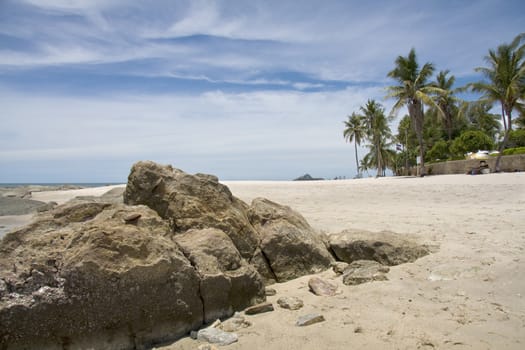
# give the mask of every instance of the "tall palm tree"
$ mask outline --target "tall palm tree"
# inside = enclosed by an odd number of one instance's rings
[[[525,98],[525,45],[521,43],[525,40],[525,33],[521,33],[509,44],[500,44],[496,50],[490,49],[488,55],[484,58],[489,67],[479,67],[474,70],[477,72],[481,72],[486,80],[470,84],[471,90],[482,93],[481,100],[492,103],[499,102],[501,106],[501,116],[504,129],[504,137],[499,149],[500,153],[496,161],[496,171],[500,171],[499,166],[502,153],[507,143],[510,131],[512,130],[512,110],[524,111],[525,107],[522,100]]]
[[[351,116],[348,116],[348,120],[344,122],[345,124],[345,128],[343,134],[345,138],[348,142],[354,141],[357,177],[360,177],[361,172],[360,169],[357,150],[357,146],[361,144],[365,137],[365,131],[363,123],[363,116],[358,115],[354,112]]]
[[[428,82],[434,71],[434,64],[426,62],[420,69],[417,60],[415,50],[411,49],[407,57],[399,56],[395,62],[395,68],[387,74],[392,78],[398,82],[398,85],[388,87],[388,96],[397,100],[392,109],[392,115],[404,106],[407,106],[410,118],[418,139],[420,155],[420,176],[425,176],[424,160],[425,150],[423,138],[424,112],[424,104],[440,109],[432,99],[430,94],[437,94],[443,91]]]
[[[370,148],[375,154],[375,158],[377,166],[377,177],[384,173],[384,169],[386,165],[386,160],[384,157],[385,152],[382,152],[386,147],[389,138],[392,136],[390,128],[388,124],[389,120],[385,115],[383,106],[374,100],[368,100],[365,106],[360,107],[361,112],[363,113],[364,121],[366,128],[367,137],[372,145]]]
[[[497,140],[496,136],[501,132],[501,124],[499,121],[501,117],[500,115],[491,113],[493,106],[493,104],[486,101],[463,101],[459,109],[459,116],[467,123],[465,129],[480,130],[489,136],[493,141]]]
[[[452,136],[454,123],[454,115],[457,111],[456,104],[457,100],[453,94],[457,91],[452,88],[455,82],[455,75],[447,76],[451,71],[447,70],[444,71],[440,71],[436,77],[435,86],[441,89],[443,91],[437,95],[437,104],[440,108],[442,113],[437,113],[442,117],[449,141],[452,140]]]

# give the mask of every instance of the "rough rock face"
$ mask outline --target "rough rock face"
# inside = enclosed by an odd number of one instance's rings
[[[149,162],[139,162],[133,166],[124,195],[124,204],[120,202],[120,191],[102,198],[77,199],[39,214],[37,220],[24,228],[6,235],[0,243],[0,349],[144,349],[157,343],[176,338],[214,319],[229,316],[234,312],[265,300],[264,280],[283,281],[328,269],[334,260],[323,240],[297,212],[269,201],[258,198],[249,206],[232,195],[228,188],[211,175],[190,175],[179,170]]]
[[[264,284],[262,279],[254,267],[250,265],[242,258],[229,237],[219,229],[210,228],[190,230],[174,237],[185,255],[196,268],[200,276],[200,291],[204,306],[204,322],[210,322],[225,316],[231,316],[235,310],[241,310],[249,306],[265,300]]]
[[[174,242],[168,238],[169,228],[154,211],[144,206],[131,207],[103,205],[99,203],[74,203],[59,207],[43,216],[35,223],[19,231],[8,234],[0,244],[0,263],[1,279],[5,287],[0,292],[0,348],[12,349],[25,348],[53,349],[72,348],[119,349],[138,348],[185,333],[201,324],[203,320],[202,303],[199,294],[199,276]],[[123,218],[132,213],[140,213],[141,217],[133,224],[126,224]]]
[[[337,259],[349,263],[358,260],[373,260],[385,265],[396,265],[414,261],[421,257],[430,253],[430,248],[402,238],[398,235],[388,232],[373,233],[371,232],[360,232],[344,231],[338,234],[331,235],[329,239],[330,247],[335,254]]]
[[[217,177],[203,174],[191,175],[170,166],[165,166],[146,161],[133,164],[124,196],[124,203],[132,205],[143,204],[153,209],[163,218],[169,221],[172,228],[175,232],[183,232],[190,229],[203,228],[217,228],[228,234],[243,257],[247,259],[251,258],[257,246],[258,240],[257,234],[246,216],[247,205],[233,196],[228,187],[219,183]]]
[[[253,200],[248,213],[249,220],[261,235],[260,249],[263,255],[267,260],[278,282],[286,281],[303,275],[317,273],[328,269],[334,261],[323,241],[318,233],[314,231],[302,216],[287,206],[283,206],[263,198],[258,198]]]
[[[375,261],[367,260],[357,260],[348,265],[343,274],[342,278],[345,285],[356,285],[368,282],[377,281],[384,281],[389,280],[385,274],[389,272],[390,268],[379,263]]]

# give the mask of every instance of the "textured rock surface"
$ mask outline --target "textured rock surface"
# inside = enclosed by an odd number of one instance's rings
[[[317,273],[328,269],[334,260],[327,248],[320,235],[314,231],[302,216],[288,207],[280,205],[266,199],[258,198],[253,200],[249,210],[249,218],[254,227],[260,232],[261,236],[260,248],[278,282],[286,281],[303,275]]]
[[[306,326],[325,321],[325,319],[323,315],[319,314],[308,314],[300,317],[298,319],[296,323],[297,326]]]
[[[233,315],[234,310],[240,310],[265,300],[264,275],[265,281],[283,281],[327,269],[334,260],[321,236],[316,233],[301,216],[289,208],[261,199],[256,200],[249,206],[232,195],[228,188],[211,175],[190,175],[179,170],[149,162],[138,162],[132,168],[122,204],[122,190],[97,198],[78,198],[39,214],[35,222],[6,236],[0,244],[0,349],[89,349],[142,349],[182,335],[201,326],[205,322]],[[273,310],[273,305],[263,304],[254,309],[260,312]]]
[[[378,233],[366,232],[344,231],[338,234],[331,235],[329,239],[330,247],[338,259],[345,262],[350,263],[357,260],[373,260],[385,265],[396,265],[414,261],[430,253],[429,248],[390,232],[382,232]]]
[[[310,278],[308,282],[309,289],[316,295],[321,296],[332,296],[336,294],[338,288],[337,285],[331,283],[319,277],[315,276],[315,277]]]
[[[274,311],[274,308],[272,303],[266,302],[265,303],[261,303],[256,305],[251,306],[245,309],[245,314],[248,315],[252,315],[261,313]]]
[[[161,217],[169,221],[173,232],[184,232],[189,229],[206,228],[217,228],[225,232],[232,240],[243,257],[250,260],[257,246],[258,240],[257,234],[246,216],[247,205],[233,196],[229,189],[224,185],[220,184],[215,176],[201,174],[191,175],[170,166],[165,166],[152,162],[139,162],[133,165],[124,194],[124,203],[132,205],[137,204],[144,204],[156,211]]]
[[[222,317],[232,315],[234,311],[242,310],[246,307],[265,300],[264,284],[262,279],[253,266],[249,265],[240,255],[229,236],[218,228],[190,230],[182,234],[177,234],[174,238],[185,255],[196,268],[200,276],[200,290],[204,306],[204,318],[206,323]]]
[[[238,341],[238,336],[234,333],[226,332],[220,329],[212,327],[207,327],[209,328],[202,329],[198,331],[197,338],[199,340],[208,342],[213,344],[217,344],[223,346],[231,344]]]
[[[347,267],[343,273],[342,279],[345,285],[355,285],[373,281],[383,281],[388,280],[386,275],[389,271],[389,267],[382,265],[375,261],[367,260],[358,260],[353,262]]]
[[[219,328],[227,332],[234,332],[242,328],[246,328],[252,326],[251,322],[247,321],[244,316],[238,312],[236,312],[232,317],[228,319],[221,323],[218,327]]]
[[[304,305],[303,301],[300,299],[296,297],[282,297],[277,300],[277,304],[281,307],[287,309],[293,310],[297,310],[303,307]]]
[[[0,341],[2,346],[35,348],[58,347],[82,348],[87,345],[98,349],[122,349],[139,347],[178,336],[203,323],[202,304],[199,294],[199,276],[174,242],[165,236],[170,229],[153,210],[143,206],[131,207],[102,205],[98,203],[74,203],[59,207],[43,216],[35,223],[21,230],[6,235],[0,245],[0,263],[1,277],[6,286],[0,297]],[[142,214],[135,225],[126,224],[123,218],[133,212]]]

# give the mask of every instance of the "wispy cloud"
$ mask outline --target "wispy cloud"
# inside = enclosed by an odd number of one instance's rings
[[[13,181],[28,169],[24,164],[42,164],[42,159],[64,168],[64,163],[82,161],[93,166],[95,160],[126,163],[139,158],[154,158],[199,171],[216,172],[231,178],[234,173],[251,178],[278,171],[289,177],[315,166],[320,176],[341,173],[352,168],[349,149],[341,136],[343,119],[371,97],[385,103],[383,87],[389,83],[386,77],[396,57],[415,47],[421,62],[433,61],[439,69],[448,69],[462,80],[475,79],[473,68],[480,65],[488,49],[511,39],[523,29],[524,3],[519,0],[462,2],[453,1],[423,2],[414,0],[369,2],[357,1],[298,1],[136,0],[5,0],[0,2],[0,95],[2,102],[0,141],[0,168],[14,170],[0,174],[0,181]],[[90,171],[81,165],[70,168],[71,173]],[[53,170],[50,165],[46,176],[52,177]]]

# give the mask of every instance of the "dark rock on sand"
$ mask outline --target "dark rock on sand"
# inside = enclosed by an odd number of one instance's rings
[[[260,248],[278,282],[286,281],[303,275],[317,273],[328,269],[334,260],[325,245],[320,234],[315,231],[300,214],[287,207],[262,198],[253,199],[248,214],[250,221],[259,233],[261,237]]]
[[[169,227],[156,213],[147,207],[102,206],[91,203],[61,206],[42,216],[38,221],[23,229],[7,234],[0,244],[0,264],[1,278],[7,286],[0,296],[0,345],[10,348],[37,348],[54,347],[110,349],[131,349],[179,336],[202,324],[203,320],[202,302],[199,293],[199,275],[174,242],[168,238]],[[135,225],[125,225],[123,218],[133,212],[141,212],[142,219]]]
[[[430,253],[429,248],[404,238],[400,235],[389,232],[371,233],[373,232],[362,232],[344,231],[338,234],[331,235],[329,239],[330,247],[335,254],[338,260],[349,263],[358,260],[373,260],[385,265],[396,265],[414,261]]]
[[[254,267],[250,265],[243,259],[228,235],[218,229],[211,228],[207,229],[195,229],[174,236],[175,241],[198,272],[200,277],[200,292],[204,306],[204,321],[209,322],[225,316],[231,316],[234,311],[242,309],[265,300],[264,285],[263,280]]]
[[[151,162],[139,162],[133,165],[124,194],[124,202],[129,205],[144,204],[156,211],[163,218],[168,220],[173,231],[178,232],[184,232],[190,229],[205,228],[217,228],[226,233],[232,240],[242,257],[250,259],[255,251],[258,241],[258,236],[246,216],[247,207],[245,203],[233,196],[228,187],[219,183],[217,177],[203,174],[191,175],[170,166],[164,166]]]
[[[14,197],[0,197],[0,216],[13,215],[23,215],[33,213],[37,211],[41,207],[45,206],[47,204],[44,202]]]
[[[368,282],[377,281],[383,281],[388,280],[386,275],[389,271],[389,267],[382,265],[376,261],[366,260],[357,260],[348,265],[343,274],[342,278],[345,285],[356,285]]]
[[[321,236],[314,231],[302,217],[289,208],[261,199],[255,200],[250,206],[236,198],[212,175],[190,175],[179,170],[149,162],[139,162],[133,166],[124,195],[124,204],[120,203],[118,191],[107,198],[76,199],[37,215],[36,220],[27,226],[6,235],[0,244],[0,349],[52,348],[141,349],[179,337],[213,319],[230,316],[234,312],[265,300],[264,278],[283,281],[328,269],[334,260]],[[265,304],[246,309],[246,313],[272,311],[272,304]]]
[[[274,308],[272,303],[266,302],[265,303],[261,303],[256,305],[254,305],[245,309],[245,314],[248,315],[252,315],[261,313],[274,311]]]

